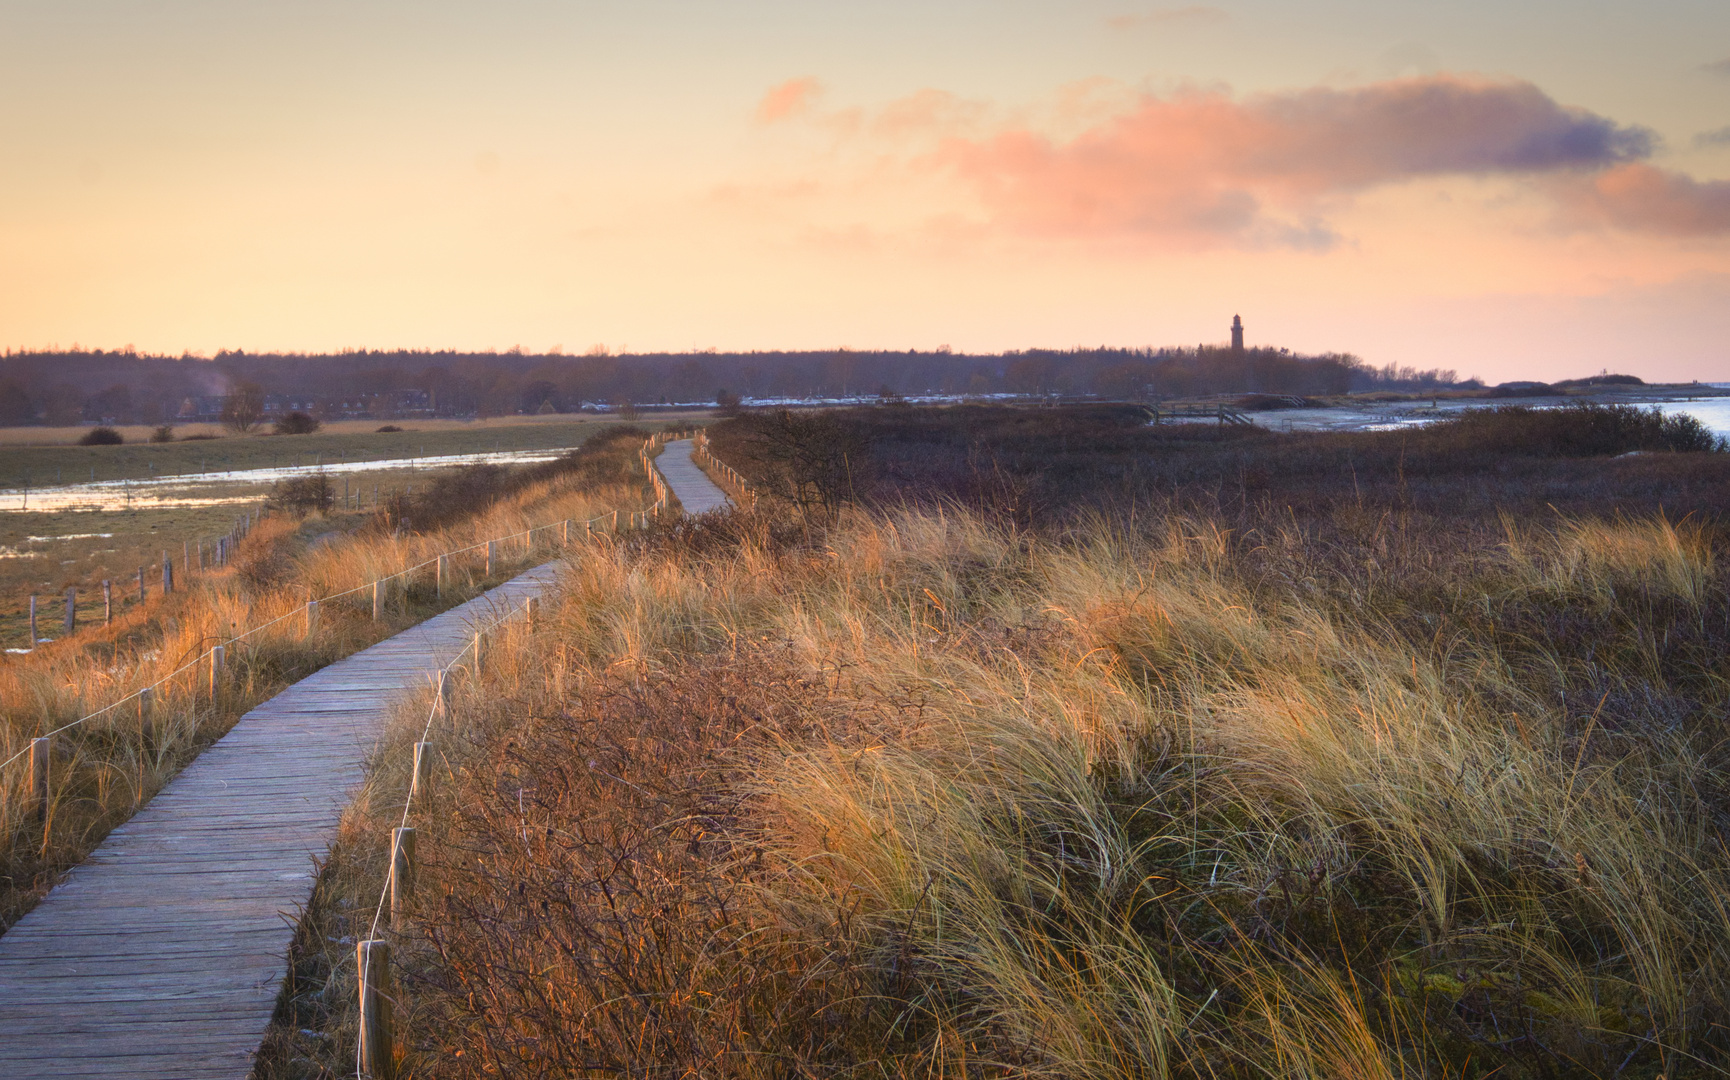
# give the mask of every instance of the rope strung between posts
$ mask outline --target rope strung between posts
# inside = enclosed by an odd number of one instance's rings
[[[422,758],[430,745],[433,728],[441,714],[449,721],[451,673],[473,649],[475,679],[480,679],[483,657],[480,647],[484,635],[514,616],[507,612],[476,633],[457,655],[437,670],[435,690],[419,740],[413,745],[415,754],[402,809],[390,836],[389,861],[367,937],[356,944],[357,983],[360,1025],[355,1047],[355,1076],[360,1080],[394,1074],[394,1036],[388,985],[390,981],[389,943],[379,937],[387,907],[391,910],[393,929],[413,887],[413,831],[409,824],[427,762]],[[669,492],[650,453],[671,438],[664,433],[647,441],[640,451],[640,460],[657,493],[655,512],[669,503]],[[531,598],[518,610],[531,619],[536,599]]]
[[[564,519],[443,552],[412,566],[345,591],[323,597],[309,603],[322,603],[347,597],[426,569],[446,559],[522,537],[531,547],[533,534],[547,529],[577,525],[592,526],[599,522],[617,521],[618,511],[583,520]],[[284,620],[305,617],[306,608],[297,607],[281,615],[212,646],[163,677],[79,718],[45,733],[41,738],[51,738],[101,716],[137,698],[147,690],[154,691],[194,668],[207,663],[216,649],[234,645]],[[658,448],[670,439],[667,433],[659,433],[644,442],[640,455],[657,498],[649,510],[629,512],[628,527],[635,529],[643,526],[664,507],[670,504],[670,494],[657,469],[650,464],[649,448]],[[1,772],[30,753],[30,741],[26,739],[25,746],[0,763]]]

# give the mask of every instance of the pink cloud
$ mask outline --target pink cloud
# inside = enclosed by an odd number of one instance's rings
[[[1222,93],[1194,92],[1167,98],[1149,97],[1063,142],[1029,129],[1009,129],[981,138],[951,138],[943,143],[936,160],[974,187],[996,222],[1030,232],[1079,235],[1172,234],[1203,240],[1325,246],[1332,234],[1318,216],[1327,201],[1374,186],[1436,176],[1602,172],[1649,155],[1653,141],[1649,132],[1559,104],[1531,84],[1438,76],[1384,82],[1353,90],[1315,89],[1236,100]],[[1668,220],[1663,214],[1628,211],[1626,222]]]
[[[769,124],[795,117],[809,110],[823,89],[816,78],[807,76],[791,79],[770,89],[761,100],[755,114],[758,124]]]
[[[1590,218],[1626,230],[1676,236],[1717,236],[1730,234],[1730,181],[1699,181],[1682,174],[1637,162],[1614,167],[1587,180],[1569,185],[1562,194],[1565,205]]]

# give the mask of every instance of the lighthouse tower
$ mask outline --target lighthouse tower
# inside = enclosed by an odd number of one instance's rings
[[[1231,327],[1231,347],[1234,354],[1241,355],[1244,351],[1244,330],[1240,315],[1234,315]]]

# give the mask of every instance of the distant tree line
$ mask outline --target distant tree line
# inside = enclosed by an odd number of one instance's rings
[[[1384,388],[1426,388],[1459,385],[1453,371],[1370,366],[1348,353],[1308,355],[1270,349],[1201,348],[1029,350],[995,354],[845,350],[562,355],[521,352],[361,351],[314,355],[224,351],[211,358],[96,350],[10,352],[0,360],[0,424],[173,423],[187,398],[228,394],[241,385],[271,393],[331,399],[379,396],[410,388],[429,392],[435,416],[474,416],[575,411],[586,403],[648,405],[784,398],[1013,394],[1141,400],[1237,393],[1320,395]]]

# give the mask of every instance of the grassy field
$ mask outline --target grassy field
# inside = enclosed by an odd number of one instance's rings
[[[825,482],[825,450],[846,460],[836,501],[764,502],[765,515],[681,524],[596,553],[572,571],[538,634],[516,629],[435,736],[445,765],[419,812],[422,907],[393,942],[404,1069],[422,1076],[1045,1077],[1709,1077],[1730,1068],[1730,759],[1723,718],[1730,699],[1730,454],[1645,451],[1634,426],[1599,444],[1510,415],[1432,432],[1313,436],[1147,429],[1108,410],[880,410],[837,417],[796,449],[760,419],[712,429],[717,447],[774,493]],[[335,1075],[352,1069],[353,942],[370,918],[405,777],[407,728],[381,750],[302,931],[261,1076]]]
[[[264,490],[255,488],[256,501],[249,507],[229,505],[106,512],[0,513],[0,648],[28,648],[28,596],[36,594],[39,606],[39,634],[45,638],[61,638],[66,588],[76,588],[77,619],[81,628],[101,624],[104,614],[101,581],[111,580],[117,616],[137,603],[138,568],[146,567],[147,596],[160,592],[162,553],[171,553],[177,574],[184,584],[183,545],[206,543],[229,532],[237,515],[262,503]]]
[[[332,597],[453,550],[538,526],[648,505],[636,454],[646,431],[616,427],[573,457],[526,468],[453,471],[386,507],[387,512],[273,513],[243,542],[230,566],[195,578],[167,597],[151,579],[149,600],[120,609],[112,626],[88,626],[72,637],[0,660],[0,759],[11,758],[29,739],[129,697],[138,687],[159,683],[153,734],[141,730],[136,706],[107,712],[58,736],[50,817],[40,826],[27,804],[23,771],[14,765],[0,779],[0,928],[10,924],[50,885],[247,708],[321,666],[412,624],[560,551],[555,533],[541,532],[532,548],[519,542],[501,545],[502,561],[491,579],[484,577],[485,555],[473,552],[452,559],[442,595],[436,594],[430,569],[392,586],[383,620],[374,621],[370,590],[321,605],[319,633],[308,637],[301,614],[307,597]],[[214,697],[196,662],[211,645],[228,643],[227,681]],[[236,635],[268,624],[268,629],[237,642]]]
[[[472,421],[403,421],[401,432],[377,434],[378,422],[339,421],[312,435],[282,436],[265,433],[234,437],[209,424],[177,430],[177,437],[201,430],[219,438],[156,444],[147,442],[149,429],[126,429],[126,445],[82,447],[75,442],[87,429],[0,428],[0,485],[8,487],[125,479],[142,479],[191,473],[474,453],[501,450],[535,450],[577,446],[594,432],[618,421],[599,418],[523,417]],[[41,442],[22,442],[31,436]]]

